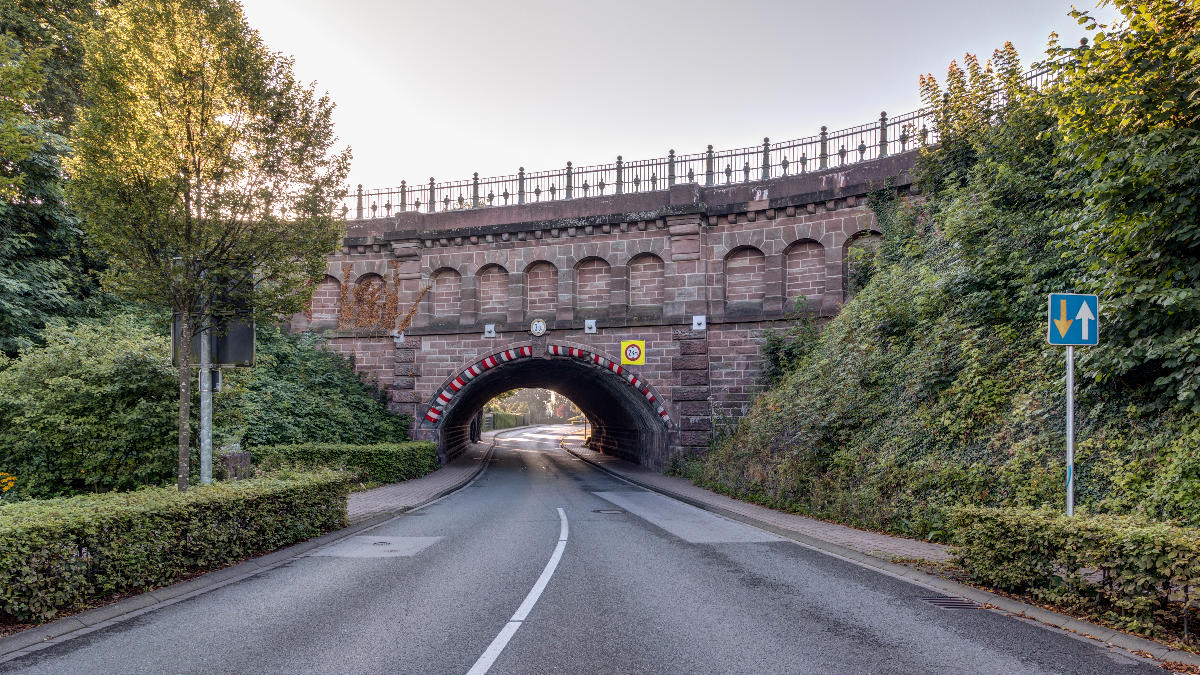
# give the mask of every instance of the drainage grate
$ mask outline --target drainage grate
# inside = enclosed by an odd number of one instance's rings
[[[597,509],[592,511],[601,514],[621,514],[626,513],[620,509]]]
[[[969,600],[963,598],[943,596],[932,596],[930,597],[922,597],[921,600],[942,609],[951,610],[976,609],[980,609],[981,605]]]

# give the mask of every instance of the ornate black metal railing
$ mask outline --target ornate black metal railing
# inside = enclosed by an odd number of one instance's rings
[[[894,117],[881,113],[877,121],[831,132],[823,125],[818,135],[775,143],[764,137],[762,145],[729,150],[714,150],[710,144],[705,152],[678,155],[671,149],[666,157],[626,161],[619,155],[615,163],[576,167],[569,161],[563,169],[527,172],[522,166],[516,174],[482,178],[476,172],[471,179],[438,183],[432,177],[427,184],[409,184],[402,180],[399,187],[364,190],[361,185],[344,200],[340,214],[345,218],[366,219],[387,217],[403,212],[429,213],[662,190],[681,183],[697,183],[708,187],[837,169],[853,163],[869,161],[937,142],[936,112],[927,108]],[[1024,84],[1038,90],[1048,79],[1051,68],[1043,66],[1023,75]]]

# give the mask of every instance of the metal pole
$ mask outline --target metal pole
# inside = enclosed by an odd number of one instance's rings
[[[202,486],[212,484],[212,385],[211,362],[211,328],[206,325],[200,336],[200,364],[199,368],[200,390],[200,477]],[[203,317],[206,323],[211,322],[211,317]]]
[[[1074,510],[1074,405],[1073,349],[1069,344],[1066,348],[1066,362],[1067,366],[1066,375],[1067,409],[1066,425],[1067,447],[1067,482],[1066,511],[1068,516],[1073,516]]]

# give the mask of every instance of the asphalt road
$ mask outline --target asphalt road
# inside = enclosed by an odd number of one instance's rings
[[[924,601],[933,591],[813,551],[766,533],[623,483],[558,449],[559,432],[545,426],[510,435],[501,442],[488,470],[472,485],[420,510],[256,576],[1,665],[0,672],[45,673],[1162,673],[1155,664],[1080,638],[986,610],[947,610]]]

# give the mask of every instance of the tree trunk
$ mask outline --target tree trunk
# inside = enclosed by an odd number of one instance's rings
[[[181,328],[179,350],[179,385],[178,454],[177,484],[179,492],[186,492],[188,488],[190,449],[190,414],[191,356],[192,329],[190,312],[185,311],[181,313]]]

